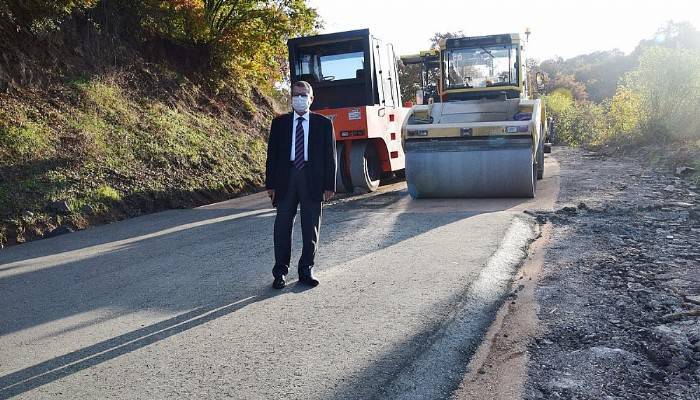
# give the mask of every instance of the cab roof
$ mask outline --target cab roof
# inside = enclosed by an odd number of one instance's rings
[[[517,33],[512,33],[508,34],[504,34],[480,36],[453,38],[446,39],[444,43],[441,47],[444,49],[460,48],[476,46],[481,46],[507,44],[515,44],[520,43],[520,35]]]
[[[300,46],[298,47],[317,45],[344,41],[362,38],[366,38],[370,36],[370,29],[359,29],[355,30],[315,35],[305,36],[289,39],[287,42],[289,46]]]

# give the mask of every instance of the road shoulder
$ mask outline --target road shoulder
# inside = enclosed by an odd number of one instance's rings
[[[541,250],[534,246],[529,261],[519,273],[512,289],[513,298],[499,312],[454,398],[489,399],[603,398],[692,399],[700,392],[700,272],[700,209],[696,186],[677,177],[654,170],[640,160],[631,158],[609,158],[575,149],[560,149],[555,154],[561,165],[561,192],[554,212],[535,212],[544,226]]]
[[[456,400],[466,399],[475,400],[521,399],[526,376],[528,346],[532,339],[538,335],[540,329],[537,314],[537,302],[535,298],[535,289],[541,276],[544,259],[544,249],[548,244],[551,237],[551,225],[542,226],[540,236],[530,247],[527,258],[518,272],[505,302],[498,312],[494,321],[486,333],[482,343],[468,365],[466,373],[459,387],[451,397]]]

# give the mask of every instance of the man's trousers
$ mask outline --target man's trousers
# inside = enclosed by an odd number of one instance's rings
[[[274,240],[275,262],[273,269],[273,276],[276,277],[288,274],[291,255],[291,243],[293,226],[297,211],[297,207],[300,206],[303,246],[298,268],[313,267],[315,255],[318,247],[322,209],[322,202],[311,198],[309,187],[309,180],[305,169],[299,170],[292,166],[290,173],[288,188],[286,194],[281,198],[277,199],[277,213],[274,226]]]

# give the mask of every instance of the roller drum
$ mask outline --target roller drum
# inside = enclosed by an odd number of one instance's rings
[[[405,142],[406,164],[406,179],[410,195],[414,198],[530,197],[534,197],[536,178],[533,166],[532,141],[528,138],[468,139],[458,138],[456,139],[424,140],[409,140]]]

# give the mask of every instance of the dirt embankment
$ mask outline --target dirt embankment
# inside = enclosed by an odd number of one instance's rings
[[[652,170],[637,159],[604,158],[596,154],[567,149],[555,154],[561,164],[561,188],[558,211],[539,216],[552,224],[552,241],[546,250],[543,277],[535,291],[539,306],[538,316],[543,332],[530,347],[525,397],[533,399],[548,398],[696,399],[700,391],[700,211],[697,186],[677,177]]]
[[[89,21],[76,17],[65,22],[59,34],[38,38],[20,32],[1,43],[0,72],[0,247],[85,228],[89,226],[170,208],[188,207],[226,199],[257,189],[262,185],[267,131],[276,109],[271,99],[256,88],[246,88],[245,82],[223,81],[214,88],[204,72],[193,67],[186,61],[198,58],[186,48],[169,43],[128,41],[119,35],[99,31]],[[6,38],[6,32],[0,30],[0,38]]]

